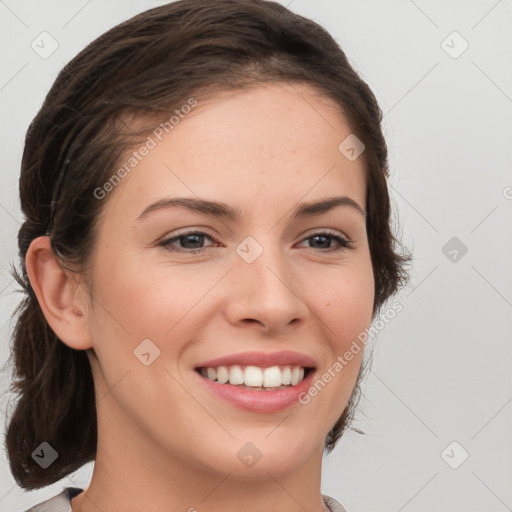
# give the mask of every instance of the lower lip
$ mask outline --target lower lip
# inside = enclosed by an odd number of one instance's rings
[[[194,371],[202,382],[204,386],[214,394],[231,404],[241,409],[261,413],[271,413],[283,410],[294,404],[299,404],[299,395],[307,391],[311,385],[315,372],[314,370],[310,370],[306,378],[298,384],[281,390],[269,391],[255,391],[242,388],[228,384],[222,384],[211,380]]]

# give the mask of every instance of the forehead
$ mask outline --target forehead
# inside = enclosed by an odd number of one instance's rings
[[[366,182],[364,164],[361,158],[350,162],[339,149],[339,144],[351,134],[350,128],[336,103],[309,86],[298,84],[273,84],[245,90],[220,94],[205,101],[197,96],[197,106],[175,117],[172,127],[155,124],[155,130],[149,134],[151,148],[115,189],[108,201],[107,209],[113,212],[139,210],[135,218],[149,201],[168,195],[215,198],[242,210],[244,205],[259,203],[261,208],[282,206],[284,201],[310,200],[338,192],[350,195],[364,208]]]

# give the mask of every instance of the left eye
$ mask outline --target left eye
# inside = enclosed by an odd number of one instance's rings
[[[212,237],[203,232],[197,231],[180,234],[180,235],[161,241],[159,245],[172,252],[179,252],[187,254],[195,254],[203,251],[212,246],[202,247],[201,246],[206,238],[214,241]],[[317,232],[306,237],[301,241],[311,240],[315,240],[314,244],[318,244],[322,247],[309,247],[321,252],[339,251],[347,248],[351,248],[351,242],[335,232]],[[330,245],[332,240],[338,243],[339,247],[333,249]],[[183,246],[177,248],[174,244],[179,241]]]
[[[316,240],[315,243],[319,240],[320,245],[325,245],[325,240],[330,246],[330,240],[335,240],[340,247],[336,248],[328,247],[311,247],[314,249],[319,250],[322,252],[326,252],[342,250],[346,248],[351,248],[351,242],[345,238],[334,232],[318,232],[320,233],[315,233],[303,239],[304,240]],[[330,251],[323,251],[320,249],[330,249]]]

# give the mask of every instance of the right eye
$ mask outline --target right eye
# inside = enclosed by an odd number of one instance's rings
[[[206,249],[212,246],[200,247],[206,237],[207,239],[213,240],[212,236],[200,231],[191,230],[161,241],[158,245],[164,247],[167,251],[189,254],[195,254],[203,252]],[[177,243],[178,242],[185,246],[177,249],[173,244]]]

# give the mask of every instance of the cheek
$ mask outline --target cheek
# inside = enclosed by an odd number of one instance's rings
[[[163,271],[156,266],[138,263],[136,258],[127,255],[118,257],[115,261],[104,258],[105,262],[100,268],[95,277],[97,284],[97,302],[105,306],[97,308],[97,314],[107,326],[118,331],[121,339],[130,338],[134,344],[139,339],[155,337],[160,338],[171,328],[190,306],[188,304],[193,297],[194,293],[182,293],[187,286],[180,277],[178,270],[170,268],[163,279]],[[195,290],[190,285],[187,290]]]
[[[309,286],[309,297],[315,297],[316,309],[315,313],[319,316],[329,338],[338,349],[342,348],[370,325],[373,310],[374,294],[374,278],[370,261],[366,264],[362,261],[357,264],[333,270],[322,280],[323,286]]]
[[[309,419],[312,427],[327,434],[343,412],[354,389],[365,350],[365,330],[370,326],[374,296],[374,281],[370,259],[361,258],[357,263],[333,269],[327,279],[322,279],[324,285],[321,289],[311,286],[311,293],[314,293],[316,308],[315,313],[319,318],[326,349],[320,369],[307,393],[300,398],[302,404],[309,408]]]
[[[208,293],[221,278],[226,269],[215,270],[211,268],[202,272],[193,269],[191,265],[148,264],[124,254],[113,261],[105,257],[95,276],[96,295],[93,330],[96,351],[109,385],[115,383],[128,369],[138,371],[142,366],[137,357],[137,352],[146,353],[148,348],[158,355],[149,368],[164,366],[174,370],[191,339],[199,336],[202,328],[210,321]],[[134,372],[130,379],[135,377]]]

